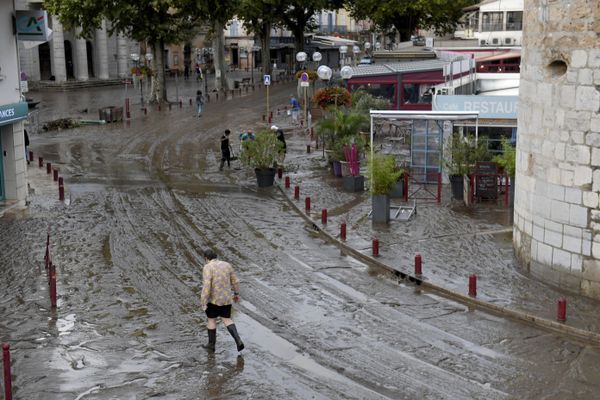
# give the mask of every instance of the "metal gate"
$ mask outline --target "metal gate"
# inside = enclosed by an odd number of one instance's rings
[[[434,183],[437,179],[437,173],[441,173],[443,130],[442,121],[432,120],[421,120],[415,119],[412,124],[411,147],[411,175],[422,177],[424,183]]]

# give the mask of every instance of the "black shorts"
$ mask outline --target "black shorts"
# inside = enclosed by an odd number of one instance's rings
[[[231,316],[231,311],[232,305],[227,305],[219,306],[208,302],[206,312],[207,317],[213,319],[219,317],[226,318],[230,318]]]

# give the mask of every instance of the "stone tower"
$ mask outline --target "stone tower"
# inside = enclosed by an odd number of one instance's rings
[[[599,204],[600,182],[600,0],[526,0],[524,8],[524,27],[519,106],[514,235],[514,246],[519,260],[533,275],[547,282],[596,298],[600,298],[600,211]]]

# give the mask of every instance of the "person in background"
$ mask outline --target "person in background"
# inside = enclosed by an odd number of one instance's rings
[[[203,109],[204,100],[202,91],[201,90],[197,90],[196,96],[197,114],[198,117],[201,117]]]
[[[208,339],[208,343],[202,346],[210,351],[215,351],[216,343],[216,334],[217,318],[220,318],[232,337],[234,338],[238,352],[242,351],[245,347],[238,333],[234,322],[231,318],[232,301],[236,303],[240,301],[239,289],[239,281],[231,265],[224,261],[218,260],[214,251],[208,249],[204,251],[204,257],[207,262],[203,268],[203,283],[201,295],[201,305],[207,316],[208,320],[207,327]]]
[[[229,140],[230,130],[226,129],[223,136],[221,137],[221,141],[220,143],[222,156],[220,165],[219,170],[223,170],[224,165],[226,160],[228,168],[230,168],[231,155],[230,150],[230,145]]]
[[[282,150],[279,154],[277,158],[277,165],[279,166],[283,166],[283,163],[285,159],[287,147],[283,130],[275,125],[271,125],[271,130],[275,131],[277,139],[282,143]]]
[[[292,115],[292,119],[294,123],[298,123],[298,117],[300,109],[300,105],[298,101],[293,94],[290,97],[291,111]]]

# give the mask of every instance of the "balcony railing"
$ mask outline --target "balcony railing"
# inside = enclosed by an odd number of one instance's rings
[[[520,64],[481,64],[477,66],[477,72],[482,73],[520,73]]]

